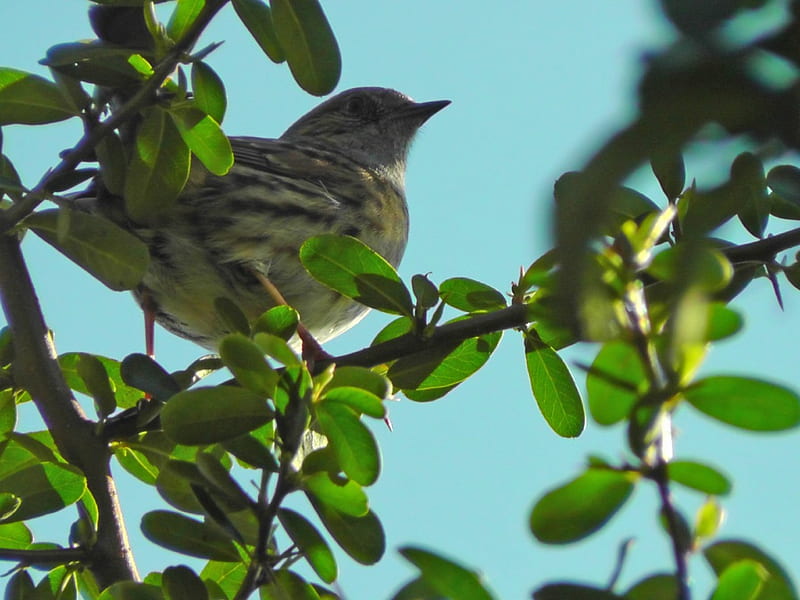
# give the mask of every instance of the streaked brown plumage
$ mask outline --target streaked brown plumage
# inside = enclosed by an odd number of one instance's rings
[[[219,178],[196,166],[175,208],[156,227],[126,226],[149,245],[151,267],[135,294],[140,303],[154,309],[156,320],[170,331],[212,349],[228,331],[213,307],[216,297],[229,297],[253,320],[273,304],[255,274],[266,276],[301,315],[302,323],[321,342],[342,333],[365,316],[366,308],[342,297],[311,279],[298,260],[298,248],[309,237],[323,233],[347,234],[359,238],[396,266],[404,253],[408,232],[408,214],[405,200],[404,179],[407,154],[416,130],[431,116],[446,106],[448,101],[417,103],[399,92],[383,88],[356,88],[338,94],[300,118],[278,139],[231,137],[236,162],[228,174]]]

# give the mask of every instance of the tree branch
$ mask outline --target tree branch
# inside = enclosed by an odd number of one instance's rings
[[[156,66],[152,75],[133,96],[96,127],[86,132],[76,146],[65,155],[57,166],[46,173],[35,187],[19,201],[0,214],[0,234],[4,233],[18,224],[35,210],[47,197],[52,182],[73,170],[93,153],[95,147],[103,138],[130,118],[151,100],[155,92],[175,68],[183,56],[194,44],[199,36],[214,16],[228,0],[209,0],[200,14],[185,34]]]
[[[784,251],[796,246],[800,245],[800,228],[797,228],[750,243],[722,249],[722,251],[730,261],[734,263],[751,262],[771,262],[779,252]]]
[[[109,469],[110,452],[106,444],[94,434],[94,423],[87,419],[81,407],[73,396],[61,372],[52,338],[46,325],[16,235],[0,235],[0,299],[13,336],[14,355],[13,370],[15,381],[28,391],[61,453],[68,462],[79,467],[87,477],[87,485],[98,506],[99,518],[96,544],[88,551],[90,567],[101,586],[105,587],[117,581],[138,578],[118,500],[116,488]]]
[[[320,372],[333,363],[339,366],[360,366],[371,367],[425,350],[458,342],[488,333],[523,326],[530,321],[527,306],[523,304],[513,304],[507,308],[479,315],[437,327],[430,337],[424,338],[410,333],[383,343],[341,356],[318,360],[314,366],[314,373]]]

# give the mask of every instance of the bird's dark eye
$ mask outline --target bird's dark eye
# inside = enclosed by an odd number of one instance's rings
[[[347,100],[345,107],[346,112],[351,116],[360,117],[365,115],[368,111],[368,101],[362,96],[354,96]]]

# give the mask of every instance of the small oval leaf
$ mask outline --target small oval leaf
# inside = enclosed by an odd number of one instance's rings
[[[338,570],[333,554],[325,541],[311,522],[295,511],[281,507],[278,511],[278,518],[292,540],[306,557],[310,565],[321,579],[327,583],[331,583],[336,579]]]
[[[380,471],[380,456],[378,446],[371,432],[361,421],[356,413],[344,403],[325,401],[315,406],[316,416],[323,433],[328,439],[336,455],[342,469],[348,476],[361,485],[368,486],[376,481]]]
[[[492,600],[492,596],[482,583],[480,577],[476,572],[469,570],[450,560],[420,548],[410,547],[404,547],[399,550],[400,554],[419,569],[423,580],[434,590],[443,597],[476,600]]]
[[[388,313],[411,316],[413,312],[413,305],[410,294],[392,265],[362,242],[352,237],[326,234],[310,238],[302,245],[299,255],[304,266],[315,279],[343,295],[363,304]]]
[[[2,67],[0,71],[0,125],[16,124],[41,124],[60,121],[80,113],[63,94],[57,85],[38,76],[23,71]]]
[[[148,108],[143,113],[143,118],[138,131],[133,154],[126,173],[124,194],[126,211],[129,217],[137,223],[148,224],[156,222],[162,215],[168,213],[188,179],[190,168],[190,152],[173,121],[162,108]]]
[[[439,285],[439,295],[446,304],[467,312],[472,312],[501,309],[506,307],[506,300],[503,294],[497,290],[481,282],[467,278],[460,277],[448,279]]]
[[[341,58],[338,44],[318,0],[271,0],[272,20],[277,38],[284,51],[292,74],[299,85],[308,92],[317,96],[329,93],[337,86],[341,72]]]
[[[286,60],[284,51],[279,42],[273,25],[271,8],[261,0],[233,0],[232,4],[238,16],[267,56],[276,64]]]
[[[589,469],[577,478],[566,484],[548,492],[535,504],[530,519],[530,526],[533,533],[539,541],[550,544],[562,544],[577,541],[597,531],[621,508],[632,492],[636,474],[604,469]]]
[[[555,351],[541,340],[532,330],[525,337],[525,346],[526,364],[532,391],[535,399],[543,416],[554,432],[563,437],[578,437],[587,423],[579,391],[567,366]]]
[[[186,555],[220,561],[230,561],[235,562],[241,559],[233,542],[224,535],[218,528],[174,512],[158,510],[146,513],[142,518],[141,527],[144,534],[149,540],[163,547]]]
[[[732,376],[717,376],[703,379],[686,389],[683,394],[688,402],[705,414],[730,425],[752,431],[781,431],[793,428],[800,424],[800,397],[792,391],[782,386],[754,379]]]
[[[714,468],[698,462],[685,461],[674,461],[668,464],[668,475],[671,480],[709,495],[726,495],[730,493],[732,486],[728,478]]]
[[[222,385],[215,387],[203,387],[180,392],[171,398],[165,405],[161,413],[161,423],[166,434],[172,439],[180,444],[193,445],[207,444],[230,439],[253,430],[264,424],[273,416],[263,396],[242,388]]]

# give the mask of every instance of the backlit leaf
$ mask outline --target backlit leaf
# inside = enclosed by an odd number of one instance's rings
[[[586,419],[580,394],[567,366],[554,350],[542,342],[533,331],[525,336],[525,351],[527,368],[532,391],[541,412],[547,422],[554,432],[563,437],[577,437],[584,430]]]
[[[308,92],[315,95],[324,95],[333,90],[338,82],[341,71],[341,58],[337,42],[321,7],[317,0],[271,0],[272,20],[277,38],[286,55],[287,62],[297,83]]]
[[[530,519],[530,526],[533,533],[539,541],[550,544],[562,544],[577,541],[597,531],[620,509],[632,492],[636,477],[634,474],[605,469],[589,469],[577,478],[566,484],[547,492],[534,506]]]
[[[173,121],[163,109],[153,107],[145,110],[137,135],[132,157],[126,173],[124,195],[127,214],[135,222],[144,224],[156,222],[162,215],[168,213],[188,179],[190,166],[190,154],[189,149]]]
[[[14,123],[23,124],[41,124],[60,121],[80,113],[63,94],[57,85],[41,77],[14,69],[3,67],[0,71],[0,125],[6,125]]]
[[[731,425],[753,431],[780,431],[796,427],[800,422],[800,399],[797,394],[785,387],[759,380],[733,376],[717,376],[703,379],[686,389],[683,394],[690,404],[707,415]]]
[[[411,316],[413,311],[413,305],[409,291],[400,279],[395,269],[384,259],[363,243],[355,238],[330,234],[311,237],[300,248],[300,258],[304,266],[315,279],[345,296],[371,307],[389,313]]]

